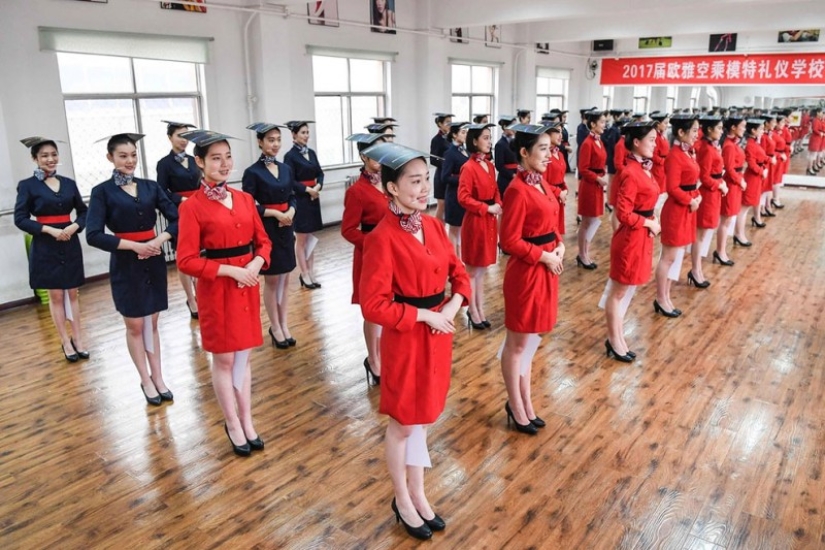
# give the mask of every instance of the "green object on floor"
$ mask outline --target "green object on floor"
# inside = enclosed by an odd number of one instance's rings
[[[49,305],[49,298],[48,291],[44,289],[35,289],[34,292],[37,297],[43,305]],[[27,258],[29,258],[32,240],[32,235],[25,233],[24,236],[25,242],[25,246]]]

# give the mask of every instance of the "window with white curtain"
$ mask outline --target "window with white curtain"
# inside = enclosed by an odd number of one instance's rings
[[[614,88],[613,86],[603,86],[602,101],[602,110],[607,111],[613,108]]]
[[[494,117],[494,108],[496,104],[495,97],[498,81],[498,69],[493,66],[451,63],[452,93],[451,111],[455,116],[454,121],[471,121],[473,114],[487,113],[491,115],[491,121]]]
[[[669,113],[673,113],[675,111],[678,91],[678,86],[666,86],[666,102],[665,111]]]
[[[568,95],[570,76],[570,70],[554,69],[543,67],[538,67],[536,81],[536,111],[537,117],[550,110],[556,108],[560,110],[564,110],[568,101]]]
[[[648,109],[650,95],[651,95],[651,86],[633,86],[633,108],[634,112],[646,113]]]
[[[699,107],[699,101],[701,93],[701,87],[693,87],[691,91],[690,102],[690,108],[695,109]]]

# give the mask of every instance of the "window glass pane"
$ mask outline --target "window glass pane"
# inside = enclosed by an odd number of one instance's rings
[[[549,100],[548,96],[544,95],[545,96],[537,96],[536,118],[540,118],[542,114],[549,110]]]
[[[117,133],[137,131],[132,101],[127,99],[98,99],[96,100],[66,100],[65,105],[74,174],[82,195],[88,195],[92,187],[111,177],[113,166],[106,158],[106,142],[93,143],[103,137]],[[136,176],[144,178],[139,162]]]
[[[550,110],[555,108],[560,110],[563,109],[564,103],[564,98],[561,96],[550,96],[548,104]]]
[[[486,113],[492,115],[492,98],[488,96],[473,96],[471,104],[471,114],[480,113],[478,114]]]
[[[491,67],[477,66],[472,66],[472,92],[479,93],[494,94],[493,85],[493,70]]]
[[[131,93],[133,90],[130,63],[128,58],[118,57],[63,53],[57,53],[61,84],[63,94],[88,93]]]
[[[452,65],[452,89],[453,93],[467,93],[471,92],[471,70],[470,66],[464,65]]]
[[[565,86],[564,85],[564,81],[560,79],[550,79],[550,93],[556,95],[563,95]]]
[[[198,88],[196,73],[196,64],[183,62],[138,59],[134,59],[135,77],[137,92],[197,92]]]
[[[313,56],[313,70],[314,88],[315,92],[348,92],[348,76],[347,59],[335,57]]]
[[[550,93],[550,86],[549,79],[541,77],[537,77],[537,94],[541,94],[545,95]]]
[[[452,102],[451,111],[455,116],[453,119],[454,122],[463,122],[470,121],[470,98],[467,96],[452,96]]]
[[[166,124],[160,120],[170,120],[190,123],[200,126],[198,111],[198,101],[194,98],[153,98],[139,100],[141,124],[141,132],[147,135],[141,141],[146,157],[147,175],[148,179],[156,179],[156,165],[158,160],[170,152],[171,146],[166,133]],[[186,150],[191,154],[193,147],[191,143]],[[234,178],[237,174],[233,174],[229,177]]]
[[[383,72],[384,63],[380,61],[368,60],[350,59],[351,92],[384,92],[384,81]]]
[[[344,110],[343,102],[340,96],[332,97],[315,97],[315,108],[316,126],[315,131],[316,151],[321,165],[344,164],[343,130]]]

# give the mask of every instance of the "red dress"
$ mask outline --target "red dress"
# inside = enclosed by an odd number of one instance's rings
[[[664,164],[670,150],[670,146],[665,134],[657,131],[656,140],[656,144],[652,160],[654,164],[652,171],[652,175],[659,186],[660,194],[666,192],[666,181]]]
[[[661,241],[664,246],[679,247],[693,243],[696,239],[696,212],[691,212],[689,204],[699,193],[697,186],[700,171],[699,166],[691,152],[686,152],[678,145],[671,149],[665,162],[666,179],[668,196],[661,211]]]
[[[466,210],[461,229],[461,251],[462,261],[468,266],[485,267],[497,262],[497,221],[495,216],[488,213],[488,206],[495,204],[502,205],[493,164],[486,160],[483,161],[487,168],[486,172],[479,162],[471,159],[462,166],[460,170],[458,192],[458,202]]]
[[[627,157],[628,155],[623,136],[617,142],[615,146],[613,158],[615,173],[613,180],[618,178],[624,168],[627,164]],[[608,202],[612,207],[614,205],[617,198],[617,186],[611,184],[609,187]]]
[[[580,182],[578,193],[578,215],[586,217],[599,217],[603,215],[604,209],[604,191],[602,187],[596,180],[605,176],[605,171],[607,155],[603,144],[600,139],[595,139],[591,133],[583,142],[580,148],[578,162],[578,170]]]
[[[724,179],[728,186],[728,191],[727,195],[723,196],[721,202],[721,215],[726,217],[737,216],[741,210],[743,190],[745,154],[739,143],[737,138],[731,138],[729,137],[725,139],[722,150],[722,154],[724,169]]]
[[[809,138],[808,151],[811,152],[818,152],[821,150],[821,146],[823,142],[822,135],[825,130],[823,127],[823,120],[818,116],[811,119],[811,133]]]
[[[353,289],[351,304],[359,304],[359,290],[362,267],[363,245],[365,236],[372,230],[388,211],[388,197],[380,190],[373,186],[367,177],[362,173],[360,178],[345,192],[344,203],[344,210],[341,225],[341,234],[346,240],[354,245],[352,277]]]
[[[695,145],[696,158],[700,168],[700,193],[703,197],[697,212],[697,227],[704,229],[715,229],[719,224],[721,209],[722,194],[718,187],[723,181],[724,165],[720,147],[705,139]]]
[[[203,192],[197,192],[179,206],[180,217],[177,250],[177,264],[180,271],[197,279],[196,292],[199,309],[199,323],[203,349],[213,353],[227,353],[249,349],[263,344],[260,311],[260,291],[258,286],[239,288],[237,281],[230,277],[217,277],[219,265],[246,266],[256,255],[266,259],[262,269],[268,266],[271,250],[271,242],[266,233],[252,195],[227,187],[233,201],[231,210],[217,201],[209,200]],[[242,246],[253,243],[254,252],[222,259],[209,259],[201,256],[201,250],[225,249]]]
[[[785,165],[783,169],[783,176],[789,171],[791,159],[791,155],[793,151],[793,136],[787,125],[783,129],[783,137],[786,143],[786,156]]]
[[[628,285],[639,285],[648,282],[652,276],[654,238],[644,226],[645,220],[653,218],[653,212],[659,196],[659,187],[652,175],[645,172],[640,163],[630,159],[620,177],[614,180],[617,190],[617,199],[614,212],[620,224],[611,240],[610,271],[610,278],[617,282]]]
[[[745,155],[747,166],[744,178],[746,182],[746,188],[743,193],[742,198],[742,206],[759,206],[762,191],[763,171],[768,166],[769,160],[762,146],[757,142],[755,138],[748,137],[745,149]]]
[[[768,175],[762,180],[761,185],[762,193],[772,191],[773,184],[773,180],[775,176],[775,171],[778,165],[778,161],[776,164],[775,143],[773,137],[773,132],[764,132],[760,143],[762,146],[768,159]]]
[[[777,163],[773,172],[773,176],[772,185],[777,185],[781,184],[785,171],[789,154],[788,144],[785,139],[784,128],[782,130],[778,130],[773,133],[773,138],[775,146],[775,152]]]
[[[364,264],[371,267],[362,274],[360,283],[361,307],[364,318],[368,321],[382,326],[381,349],[382,364],[379,413],[388,415],[403,425],[430,424],[436,420],[444,408],[449,387],[452,364],[452,334],[433,334],[428,324],[416,321],[418,307],[396,301],[396,296],[416,298],[432,296],[443,292],[449,279],[452,293],[469,298],[471,294],[469,278],[446,234],[443,223],[433,217],[422,215],[424,244],[401,228],[398,217],[390,213],[384,217],[364,241]],[[439,310],[447,300],[446,296],[433,310]]]
[[[558,214],[559,204],[549,185],[542,179],[541,184],[544,193],[525,182],[523,174],[518,174],[505,193],[500,232],[501,249],[510,255],[504,275],[503,290],[506,328],[517,333],[545,333],[551,331],[556,323],[558,307],[558,276],[552,273],[545,264],[539,262],[542,252],[554,250],[561,239],[558,233]],[[539,245],[525,240],[541,237],[549,240],[552,233],[556,236],[553,240]]]
[[[558,234],[565,235],[565,206],[561,201],[561,192],[568,189],[564,178],[567,171],[567,165],[565,159],[558,150],[551,154],[549,162],[543,176],[546,183],[550,185],[550,189],[559,202],[559,209]]]

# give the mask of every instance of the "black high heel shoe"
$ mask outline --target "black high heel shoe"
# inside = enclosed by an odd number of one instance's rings
[[[408,525],[401,516],[396,504],[396,499],[394,498],[391,504],[391,508],[395,515],[397,524],[400,521],[409,535],[420,540],[427,540],[431,538],[433,533],[426,521],[420,527],[415,527]]]
[[[663,308],[656,299],[653,303],[654,308],[654,312],[662,315],[669,318],[674,318],[679,317],[680,313],[676,313],[676,310],[668,311]]]
[[[713,253],[713,258],[712,263],[720,263],[721,265],[728,266],[732,266],[736,263],[732,260],[723,260],[716,250]]]
[[[199,319],[199,312],[195,311],[192,310],[188,300],[186,300],[186,305],[189,311],[191,319],[195,320]]]
[[[232,446],[233,451],[236,455],[245,457],[250,456],[251,452],[251,446],[248,441],[241,445],[236,445],[232,440],[230,435],[228,431],[228,427],[225,422],[224,426],[226,434]]]
[[[70,338],[71,346],[75,349],[76,353],[80,359],[89,359],[91,354],[87,351],[81,351],[77,349],[77,347],[73,341],[73,338]]]
[[[286,341],[289,347],[293,347],[296,346],[297,342],[294,338],[290,337],[286,339]]]
[[[546,426],[546,422],[542,419],[537,416],[533,419],[529,419],[530,423],[534,425],[537,428],[543,428]]]
[[[773,207],[777,209],[784,209],[785,207],[785,205],[776,201],[777,200],[771,199],[771,201],[770,202]]]
[[[509,405],[509,402],[506,402],[504,407],[507,414],[508,429],[511,421],[515,426],[516,431],[527,434],[532,435],[537,435],[538,433],[537,427],[529,421],[526,425],[522,425],[517,422]]]
[[[487,319],[484,319],[482,322],[483,325],[487,328],[491,328],[492,325],[491,324]]]
[[[616,352],[608,339],[605,342],[606,351],[606,355],[608,358],[612,356],[614,358],[618,361],[626,363],[631,363],[635,359],[628,354],[621,355]]]
[[[159,389],[158,392],[162,401],[173,401],[174,399],[173,393],[167,388],[167,392],[161,392]],[[150,381],[151,379],[154,385],[154,380],[150,376]],[[155,385],[155,386],[157,390],[157,385]]]
[[[316,282],[313,282],[307,283],[303,280],[302,275],[299,275],[299,281],[301,286],[308,289],[312,290],[313,289],[321,288],[321,284]]]
[[[689,287],[691,284],[694,286],[701,289],[707,288],[711,285],[710,281],[706,280],[702,282],[698,282],[690,270],[687,275],[687,280]]]
[[[581,267],[588,270],[594,270],[597,268],[597,264],[594,262],[592,262],[588,264],[583,261],[578,254],[576,257],[576,262],[578,267]]]
[[[250,451],[260,451],[264,449],[264,442],[259,434],[254,440],[248,440],[247,438],[247,443],[250,447]]]
[[[288,340],[278,341],[275,336],[270,326],[269,332],[270,338],[271,336],[272,344],[278,349],[286,349],[290,346]]]
[[[61,352],[63,353],[65,358],[68,362],[73,363],[77,362],[79,360],[79,356],[76,351],[72,354],[67,354],[62,344],[61,343],[60,349],[61,347]]]
[[[446,527],[446,522],[439,515],[434,513],[434,518],[429,520],[423,517],[419,511],[419,516],[424,522],[433,532],[438,531],[443,531]]]
[[[146,393],[145,389],[141,382],[140,386],[146,400],[148,404],[155,406],[160,406],[162,402],[162,398],[160,394],[154,397],[149,397]]]
[[[380,385],[380,375],[376,375],[372,370],[369,361],[369,357],[365,358],[365,359],[363,364],[365,368],[367,381],[368,385],[372,386],[376,386]],[[372,378],[372,383],[370,383],[370,378]]]
[[[761,214],[762,216],[769,217],[776,217],[776,214],[772,211],[766,208]]]
[[[755,218],[756,217],[752,217],[751,222],[753,227],[760,228],[765,228],[767,223],[763,222],[759,223]]]
[[[469,310],[467,310],[468,326],[472,327],[473,329],[482,330],[488,327],[482,323],[484,322],[477,323],[472,320]]]
[[[735,235],[733,238],[734,244],[743,247],[750,247],[752,246],[752,242],[748,241],[742,242],[744,241],[739,240]]]

